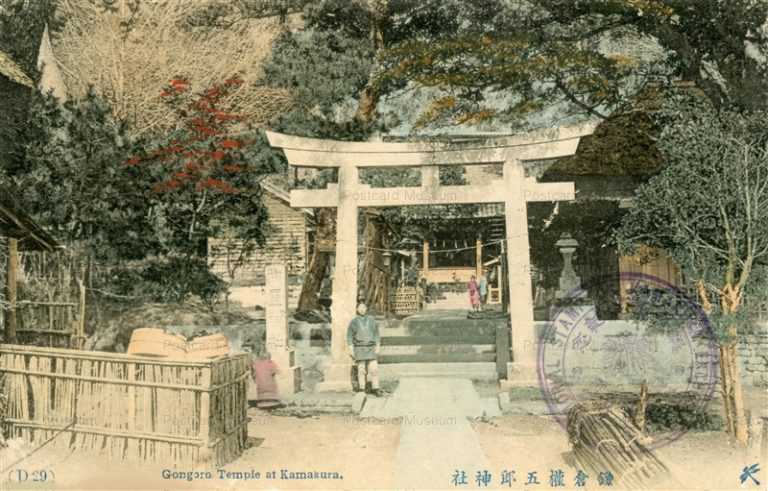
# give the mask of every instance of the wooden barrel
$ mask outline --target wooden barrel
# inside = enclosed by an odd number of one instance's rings
[[[186,359],[187,343],[184,337],[180,335],[172,334],[167,333],[161,329],[153,328],[140,328],[133,331],[131,337],[128,348],[128,354],[143,356],[158,357],[174,359]]]
[[[230,351],[229,341],[223,334],[219,333],[211,335],[198,337],[193,339],[188,342],[187,355],[187,360],[201,360],[219,357],[228,355]]]

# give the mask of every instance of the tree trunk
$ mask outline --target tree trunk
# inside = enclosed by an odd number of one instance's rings
[[[297,311],[304,311],[320,309],[318,294],[322,285],[322,282],[329,263],[330,256],[329,252],[321,251],[323,245],[333,241],[335,237],[335,230],[334,209],[328,208],[320,208],[315,210],[316,222],[316,231],[314,241],[314,252],[307,271],[305,274],[301,292],[298,303]]]
[[[743,395],[738,364],[737,341],[737,327],[733,325],[728,327],[728,334],[729,340],[721,343],[719,348],[720,360],[721,389],[723,400],[725,420],[725,431],[740,443],[746,446],[748,439],[748,432],[746,419],[744,411]],[[735,313],[739,308],[741,301],[741,293],[733,287],[731,283],[727,283],[723,289],[719,299],[722,311],[727,314]],[[699,280],[696,285],[704,312],[708,315],[712,312],[712,305],[708,298],[703,281]]]
[[[720,364],[721,386],[721,392],[723,400],[725,423],[725,431],[730,435],[735,434],[734,427],[733,412],[730,383],[731,377],[728,372],[729,368],[731,365],[729,361],[730,354],[724,345],[719,346]]]
[[[318,296],[329,261],[329,253],[325,252],[320,252],[316,248],[311,261],[310,266],[305,276],[304,281],[298,303],[297,310],[302,311],[317,310],[321,308]]]
[[[380,270],[377,266],[383,264],[382,253],[381,249],[385,248],[384,238],[381,225],[374,220],[370,216],[366,215],[364,238],[364,243],[366,247],[365,252],[360,287],[362,290],[366,305],[380,313],[385,313],[388,307],[386,299],[388,292],[387,286],[388,280],[388,274]]]
[[[731,383],[732,402],[734,430],[734,435],[737,441],[743,445],[747,445],[748,441],[748,431],[743,399],[743,394],[738,364],[737,343],[733,342],[727,348],[730,354],[729,358],[730,366],[729,372],[732,378]]]
[[[356,110],[355,119],[366,124],[372,122],[379,100],[379,93],[370,85],[364,88],[361,92],[357,112]]]
[[[645,433],[646,412],[648,399],[648,389],[647,382],[644,380],[641,385],[640,396],[637,404],[634,418],[634,422],[640,431],[640,432]]]
[[[733,324],[727,327],[727,341],[722,342],[720,347],[721,381],[726,416],[727,430],[739,443],[746,446],[748,442],[748,431],[744,408],[743,395],[739,371],[737,345],[738,328]],[[734,288],[731,283],[727,282],[720,296],[721,309],[724,314],[733,314],[737,312],[741,303],[741,293],[738,288]]]

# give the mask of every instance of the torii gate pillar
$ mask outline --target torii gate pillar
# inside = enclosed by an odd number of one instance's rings
[[[534,323],[529,239],[528,232],[527,206],[528,196],[526,196],[524,169],[521,162],[514,160],[506,160],[503,169],[503,179],[507,192],[504,209],[505,217],[507,276],[509,291],[509,312],[511,323],[511,352],[512,362],[507,364],[507,384],[519,386],[536,386],[536,364],[537,349]]]
[[[358,207],[355,197],[357,192],[358,170],[356,166],[344,166],[339,168],[338,179],[337,231],[335,261],[332,280],[332,294],[331,313],[332,325],[331,352],[332,358],[330,366],[325,370],[324,379],[315,389],[319,391],[328,391],[351,390],[351,381],[350,372],[353,360],[346,354],[346,329],[356,314],[358,285]]]

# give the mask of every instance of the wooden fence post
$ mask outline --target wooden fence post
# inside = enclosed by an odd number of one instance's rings
[[[210,440],[210,408],[211,392],[209,391],[212,387],[212,366],[205,366],[202,370],[201,384],[204,390],[200,395],[201,400],[200,407],[200,430],[199,437],[202,442],[203,447],[203,451],[207,450]]]
[[[136,429],[136,388],[135,384],[136,380],[136,363],[127,363],[127,371],[128,381],[131,382],[127,390],[128,399],[127,403],[128,407],[128,429],[132,431]]]
[[[12,344],[16,343],[17,322],[17,292],[18,270],[18,239],[8,238],[8,248],[6,278],[6,300],[9,304],[5,312],[5,342]]]
[[[71,345],[76,349],[83,349],[85,343],[86,303],[86,291],[84,273],[82,278],[78,278],[79,293],[78,314],[78,320],[74,328]]]

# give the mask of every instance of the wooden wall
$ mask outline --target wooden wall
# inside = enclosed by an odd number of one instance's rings
[[[682,278],[680,269],[675,263],[663,250],[649,247],[641,247],[637,254],[632,256],[619,256],[619,265],[620,273],[638,273],[651,276],[657,278],[674,286],[679,286],[682,282]],[[622,311],[625,310],[625,300],[627,297],[631,282],[629,281],[620,281],[620,291],[622,302]]]
[[[265,285],[264,269],[268,263],[282,263],[287,265],[290,283],[303,276],[309,260],[307,252],[308,242],[308,215],[301,210],[292,208],[284,201],[277,198],[270,194],[264,193],[264,202],[268,209],[269,219],[268,223],[269,229],[266,233],[266,242],[264,247],[256,250],[246,263],[238,270],[232,285],[237,287],[260,286]],[[222,250],[222,240],[212,239],[209,243],[209,258],[212,262],[212,270],[228,281],[226,265],[226,252]]]

